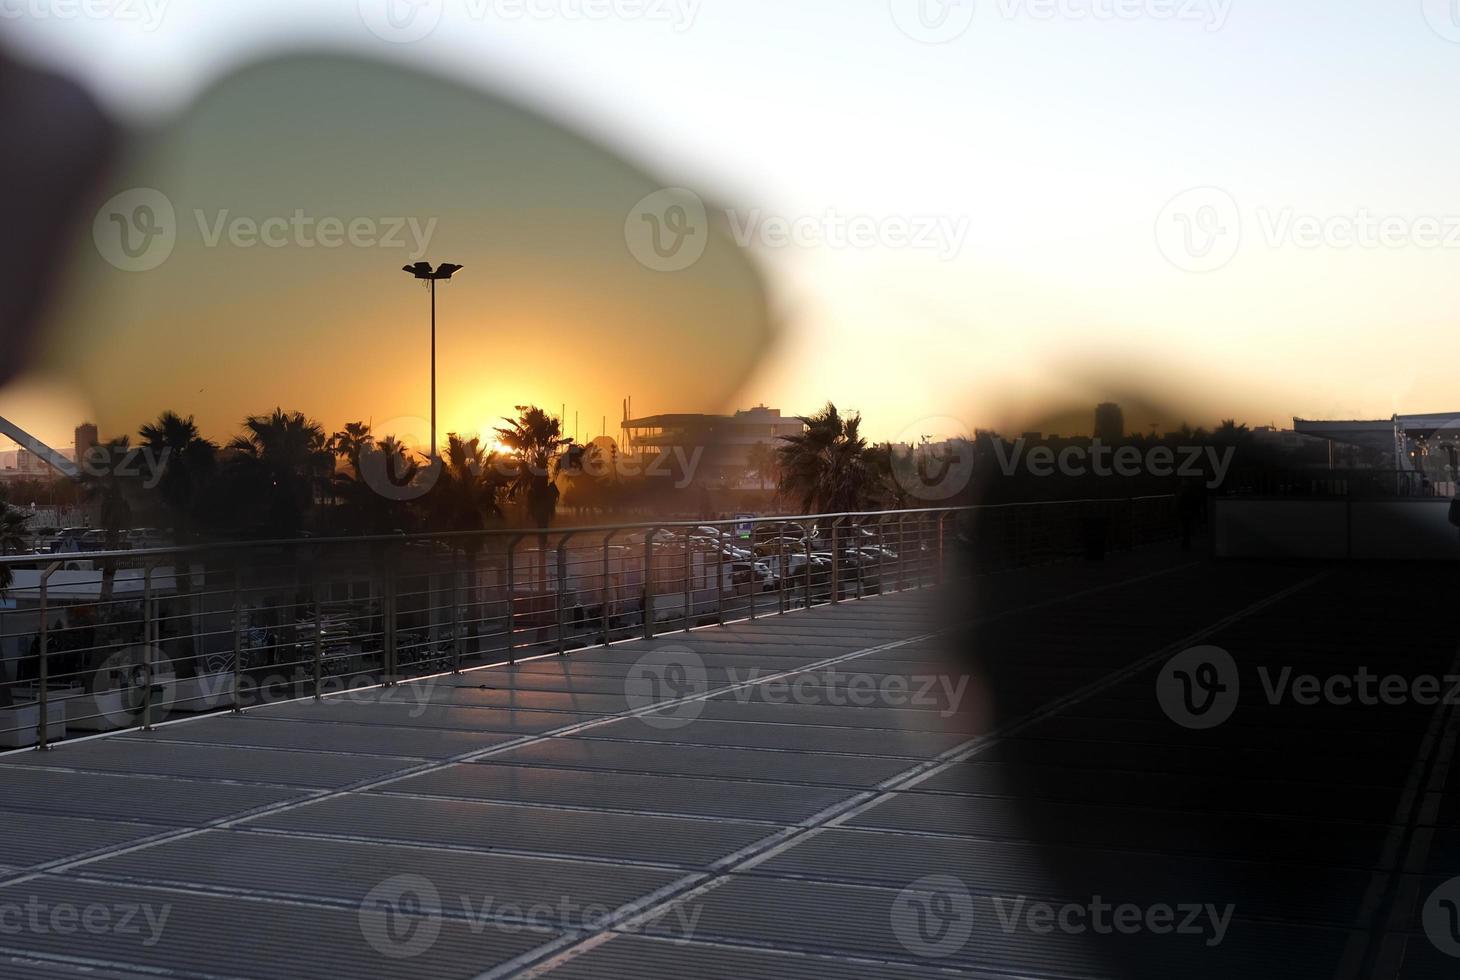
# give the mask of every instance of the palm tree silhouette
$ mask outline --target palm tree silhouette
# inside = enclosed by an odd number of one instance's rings
[[[163,411],[155,422],[142,425],[138,436],[163,467],[155,487],[172,515],[176,544],[183,545],[194,543],[193,527],[201,492],[216,472],[217,445],[201,437],[193,416],[183,418],[173,411]],[[182,640],[178,665],[183,676],[189,676],[194,654],[193,638],[197,632],[191,595],[192,591],[191,562],[183,559],[176,562],[175,574],[178,584],[178,602],[180,617],[190,626]]]
[[[747,460],[749,469],[755,472],[759,481],[761,489],[766,489],[770,483],[778,478],[776,470],[778,463],[778,456],[776,447],[769,443],[756,443],[749,448]]]
[[[244,433],[233,440],[228,447],[233,456],[229,466],[235,478],[265,501],[266,511],[264,524],[270,536],[289,537],[299,534],[313,505],[317,490],[332,472],[334,463],[323,428],[300,412],[286,412],[277,407],[272,414],[251,416],[243,422]]]
[[[871,496],[876,474],[865,440],[860,435],[861,414],[842,417],[834,404],[829,403],[820,413],[802,419],[807,428],[801,435],[781,437],[784,444],[777,449],[780,473],[779,490],[782,495],[799,503],[804,513],[840,513],[862,509]]]
[[[132,520],[132,509],[123,477],[119,474],[131,451],[129,437],[122,436],[94,449],[104,455],[105,463],[99,469],[93,465],[82,472],[82,491],[87,500],[97,506],[100,523],[105,532],[104,549],[110,553],[120,548],[122,531],[130,527]],[[98,602],[104,609],[110,602],[114,592],[116,559],[107,558],[102,563],[102,579]]]
[[[369,423],[357,421],[346,423],[343,430],[335,432],[329,443],[329,450],[337,457],[348,465],[355,479],[360,479],[360,457],[362,452],[374,446],[374,440]]]
[[[496,429],[498,439],[516,458],[512,474],[508,478],[506,492],[509,499],[522,502],[533,525],[541,529],[539,545],[541,555],[539,582],[542,591],[546,591],[547,530],[555,516],[560,494],[556,482],[562,453],[575,442],[562,436],[561,420],[552,417],[536,406],[516,406],[519,417],[515,420],[503,418],[509,427]]]
[[[11,507],[6,498],[4,488],[0,486],[0,555],[21,551],[26,545],[25,526],[29,518],[20,511]],[[10,587],[14,576],[9,566],[0,566],[0,595]]]

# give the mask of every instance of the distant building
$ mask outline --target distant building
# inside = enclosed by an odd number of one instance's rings
[[[75,428],[74,435],[73,459],[79,466],[85,458],[90,449],[98,444],[98,429],[96,424],[85,422]]]
[[[1093,435],[1107,445],[1123,442],[1125,435],[1125,422],[1122,408],[1116,403],[1102,403],[1095,408]]]
[[[804,431],[804,422],[798,417],[786,417],[781,411],[761,405],[729,416],[701,414],[667,414],[624,421],[621,447],[632,457],[670,457],[671,462],[694,466],[694,483],[704,485],[718,481],[738,484],[746,481],[751,465],[753,447],[760,445],[779,446],[784,437],[798,435]]]

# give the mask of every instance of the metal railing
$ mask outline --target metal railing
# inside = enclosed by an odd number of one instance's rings
[[[952,561],[953,541],[980,571],[1088,555],[1091,534],[1101,534],[1111,548],[1130,547],[1175,531],[1160,497],[1138,501],[1103,501],[581,527],[235,543],[90,554],[0,557],[14,578],[0,605],[0,748],[47,747],[61,737],[152,726],[164,720],[201,712],[240,711],[265,703],[313,697],[484,665],[554,654],[926,586],[968,563]]]

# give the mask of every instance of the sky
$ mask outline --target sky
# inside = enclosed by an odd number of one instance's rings
[[[115,111],[139,125],[173,130],[190,100],[233,69],[271,52],[328,49],[440,75],[525,109],[546,127],[578,133],[610,162],[576,212],[533,240],[548,260],[586,228],[594,273],[532,266],[516,238],[448,226],[457,212],[434,201],[408,203],[442,219],[431,252],[450,247],[516,272],[506,312],[503,280],[470,263],[443,306],[442,336],[474,337],[442,384],[443,428],[474,429],[524,400],[615,423],[623,395],[633,394],[635,414],[771,405],[804,413],[829,400],[864,413],[874,438],[952,434],[978,427],[1076,429],[1100,400],[1123,400],[1137,428],[1235,417],[1253,423],[1460,409],[1453,381],[1460,252],[1460,132],[1450,123],[1460,70],[1460,24],[1449,0],[670,0],[428,0],[405,29],[385,18],[384,0],[97,0],[90,16],[59,0],[0,0],[0,29],[19,53],[77,74]],[[408,281],[377,287],[338,269],[359,287],[321,298],[304,281],[269,297],[282,314],[261,342],[321,357],[345,335],[376,338],[377,358],[303,370],[298,356],[277,357],[278,372],[225,372],[196,392],[166,380],[149,409],[103,365],[76,374],[66,354],[97,351],[96,338],[217,329],[151,320],[116,330],[82,300],[61,313],[74,344],[18,390],[0,391],[0,414],[30,414],[39,433],[66,443],[77,405],[131,427],[162,406],[195,413],[219,439],[239,412],[295,403],[332,427],[354,417],[391,420],[425,415],[427,376],[403,319],[424,316],[423,297]],[[674,273],[613,264],[618,243],[599,235],[655,187],[690,188],[717,226],[708,261]],[[151,285],[124,282],[114,307],[157,313],[170,280],[208,299],[184,239]],[[299,159],[310,133],[276,135],[276,115],[262,110],[234,122],[269,139],[238,141],[239,160]],[[621,380],[616,373],[637,362],[631,314],[649,296],[674,361]],[[287,249],[207,256],[236,279],[273,275]],[[197,206],[214,217],[237,198],[209,187],[175,192],[185,221]],[[448,198],[494,229],[509,203],[477,200],[457,186]],[[434,140],[399,161],[407,174],[432,173]],[[497,172],[553,192],[566,173],[513,174],[506,158]],[[715,325],[697,322],[691,310],[715,310]]]

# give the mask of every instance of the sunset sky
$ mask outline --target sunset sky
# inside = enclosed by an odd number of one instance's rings
[[[211,437],[227,438],[241,413],[297,406],[334,428],[350,417],[389,420],[426,415],[425,295],[397,269],[413,257],[382,249],[333,254],[189,247],[192,211],[269,214],[288,205],[350,217],[415,212],[440,218],[427,258],[469,266],[442,295],[442,428],[477,429],[525,400],[581,412],[588,436],[633,393],[636,414],[770,405],[807,412],[829,399],[864,412],[876,438],[986,426],[1073,429],[1099,400],[1122,400],[1134,427],[1235,416],[1251,423],[1460,409],[1454,366],[1460,253],[1460,133],[1450,122],[1460,69],[1460,31],[1443,0],[1192,1],[1193,18],[1111,17],[1109,0],[980,0],[967,30],[943,44],[920,43],[898,27],[907,5],[879,0],[678,0],[691,19],[572,17],[582,5],[559,0],[515,21],[488,0],[446,0],[440,25],[411,44],[376,37],[355,0],[171,0],[155,29],[116,19],[10,18],[0,24],[23,53],[72,69],[129,119],[158,125],[231,67],[278,49],[329,48],[450,77],[530,110],[528,117],[490,100],[368,102],[370,85],[331,94],[257,76],[251,93],[189,115],[132,174],[170,192],[183,216],[177,250],[160,269],[139,274],[100,269],[83,228],[65,327],[39,375],[0,396],[0,411],[64,444],[82,408],[121,432],[166,406],[197,414]],[[662,186],[691,187],[720,215],[710,253],[686,274],[648,271],[626,254],[621,229],[636,200]],[[878,244],[734,242],[734,231],[772,216],[813,232],[854,216],[956,230],[924,249]],[[415,118],[418,128],[375,141],[332,137],[343,117],[309,115],[324,105],[348,107],[362,131]],[[1215,253],[1171,255],[1191,229],[1222,231]],[[1364,222],[1389,221],[1386,242],[1345,245]]]

